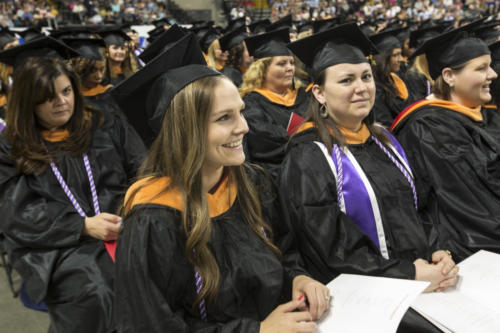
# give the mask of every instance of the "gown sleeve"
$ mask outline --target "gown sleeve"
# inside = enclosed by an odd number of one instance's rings
[[[289,220],[295,231],[300,252],[305,263],[305,267],[312,276],[322,282],[327,283],[341,273],[362,274],[400,278],[415,279],[415,269],[412,262],[394,259],[385,259],[370,239],[357,226],[348,216],[341,212],[338,206],[335,180],[319,147],[312,143],[295,146],[290,149],[282,165],[280,181],[280,194],[285,217]]]
[[[500,174],[498,150],[498,137],[493,137],[480,130],[480,125],[473,125],[471,121],[454,112],[440,109],[422,116],[417,115],[397,132],[398,138],[404,147],[416,176],[416,184],[422,199],[422,208],[432,220],[439,236],[439,248],[451,250],[457,263],[480,249],[485,249],[500,253],[500,205],[497,200],[500,195]]]
[[[8,237],[28,248],[48,249],[73,246],[79,243],[82,233],[84,218],[79,215],[63,193],[60,198],[53,193],[60,193],[59,189],[48,188],[39,181],[39,177],[29,176],[18,173],[12,160],[8,158],[10,150],[4,138],[0,136],[0,213],[2,217],[2,230]],[[50,172],[50,168],[44,172]]]
[[[146,332],[150,333],[179,332],[201,332],[205,333],[218,332],[258,332],[260,323],[255,320],[244,318],[235,319],[224,323],[218,322],[203,322],[199,317],[198,308],[189,311],[192,303],[196,296],[194,274],[193,269],[185,257],[184,246],[180,230],[175,229],[173,220],[176,216],[164,208],[148,208],[144,210],[134,208],[126,218],[124,222],[124,228],[119,238],[116,256],[116,272],[115,293],[116,320],[119,332]]]

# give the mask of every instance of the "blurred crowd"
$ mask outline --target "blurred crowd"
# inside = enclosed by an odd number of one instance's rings
[[[72,23],[79,24],[86,23],[93,24],[116,23],[148,24],[158,19],[165,17],[166,13],[166,0],[160,0],[151,1],[145,0],[113,0],[109,1],[97,0],[92,1],[88,0],[66,1],[61,1],[7,0],[0,3],[0,25],[12,27],[52,25],[56,21],[60,24]]]

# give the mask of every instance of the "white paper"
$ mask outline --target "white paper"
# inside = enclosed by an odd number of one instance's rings
[[[343,332],[356,333],[356,332],[385,333],[395,332],[403,316],[413,301],[429,284],[428,282],[356,275],[342,274],[328,284],[332,298],[330,310],[318,324],[317,333]]]
[[[500,333],[500,255],[485,251],[480,251],[459,264],[459,282],[455,288],[438,293],[429,293],[420,295],[412,305],[414,309],[432,322],[446,328],[448,332],[462,333]]]

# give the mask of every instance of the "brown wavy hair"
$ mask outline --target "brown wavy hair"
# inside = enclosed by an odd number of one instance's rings
[[[80,156],[89,150],[91,142],[91,133],[92,119],[101,119],[98,111],[86,107],[82,95],[78,76],[62,60],[45,58],[33,58],[27,60],[14,74],[14,83],[9,92],[6,116],[7,126],[4,131],[4,135],[11,146],[11,157],[14,161],[19,172],[26,174],[39,174],[43,173],[52,160],[54,152],[48,152],[46,147],[42,143],[41,131],[44,129],[38,124],[35,113],[36,106],[54,98],[55,94],[53,81],[61,75],[67,76],[71,83],[74,93],[74,110],[72,116],[65,126],[69,130],[70,136],[58,148],[67,154],[75,156]]]
[[[322,118],[320,114],[320,109],[321,105],[317,100],[313,94],[311,94],[311,101],[308,108],[304,122],[311,122],[314,124],[314,128],[321,142],[324,143],[330,154],[332,153],[333,144],[336,144],[344,148],[347,144],[343,135],[334,120],[330,117]],[[374,124],[372,110],[370,113],[363,121],[367,126],[371,134],[375,136],[382,143],[387,146],[391,141],[383,129],[379,126]],[[326,69],[319,74],[315,83],[320,86],[323,90],[326,78]]]
[[[152,177],[135,190],[130,196],[124,207],[129,207],[130,202],[140,189],[161,177],[168,177],[170,181],[168,186],[161,191],[158,195],[176,187],[181,192],[184,209],[182,213],[182,225],[186,237],[185,254],[190,263],[198,269],[203,281],[203,286],[201,292],[192,305],[194,309],[203,298],[212,303],[216,298],[220,282],[220,274],[219,267],[209,247],[212,234],[212,228],[206,196],[202,188],[202,170],[206,154],[208,120],[212,109],[214,91],[221,80],[228,80],[223,75],[217,75],[202,78],[188,85],[177,94],[165,111],[162,127],[139,171],[139,178]],[[262,216],[262,209],[259,199],[259,194],[255,186],[249,179],[245,171],[245,165],[225,167],[230,182],[237,182],[237,199],[240,206],[243,218],[264,243],[279,256],[281,251],[271,242],[272,230]]]

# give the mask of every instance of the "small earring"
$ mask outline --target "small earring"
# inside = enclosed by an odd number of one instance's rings
[[[321,105],[319,111],[319,113],[321,117],[326,119],[328,116],[328,112],[326,107],[326,103],[322,104]]]
[[[454,83],[450,83],[449,86],[451,88],[455,87],[454,86]]]

